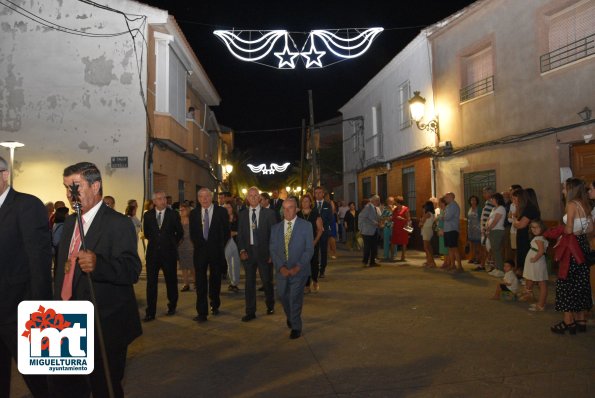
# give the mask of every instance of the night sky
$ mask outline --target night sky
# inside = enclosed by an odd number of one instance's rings
[[[308,89],[313,90],[315,122],[321,122],[338,115],[338,109],[351,98],[426,26],[441,20],[473,2],[472,0],[360,1],[223,1],[141,0],[141,2],[168,10],[176,19],[222,99],[220,106],[212,108],[219,122],[236,130],[236,147],[251,154],[255,162],[278,162],[299,160],[299,144],[300,130],[266,133],[243,133],[243,131],[274,129],[300,126],[302,118],[309,120],[308,105]],[[382,27],[386,29],[375,40],[367,53],[358,58],[345,61],[323,69],[305,69],[302,63],[295,70],[279,70],[238,60],[230,54],[222,42],[211,33],[216,29],[254,29],[261,30],[284,29],[291,31],[309,31],[314,29],[351,28]]]

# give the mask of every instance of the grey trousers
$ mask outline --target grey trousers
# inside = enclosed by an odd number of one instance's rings
[[[298,276],[286,278],[279,274],[277,274],[276,281],[277,293],[282,305],[287,318],[291,325],[291,329],[301,331],[302,329],[302,322],[301,315],[304,297],[304,289],[308,276]]]

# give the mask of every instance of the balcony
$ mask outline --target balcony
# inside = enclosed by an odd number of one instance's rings
[[[186,119],[186,129],[168,114],[163,114],[155,113],[154,118],[154,138],[160,141],[174,151],[193,161],[202,161],[209,163],[207,156],[209,148],[209,137],[207,133],[202,130],[194,120],[190,119]]]
[[[593,34],[545,54],[540,57],[540,67],[541,73],[547,72],[595,54],[595,34]]]
[[[494,91],[494,77],[493,75],[460,89],[460,102],[462,103],[481,96],[485,95]]]

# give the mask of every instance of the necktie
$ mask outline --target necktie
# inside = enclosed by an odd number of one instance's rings
[[[159,211],[157,216],[157,220],[158,226],[160,229],[162,225],[162,213],[163,212]]]
[[[288,260],[289,256],[289,244],[292,232],[292,223],[293,222],[289,221],[287,223],[287,229],[285,233],[284,240],[285,246],[285,250],[286,260]]]
[[[203,222],[203,236],[206,241],[208,238],[209,227],[209,223],[208,208],[204,210],[206,211],[205,212]]]
[[[76,257],[78,254],[81,243],[81,239],[79,226],[77,221],[75,224],[74,236],[69,249],[69,257],[67,262],[65,266],[65,272],[61,294],[61,298],[64,300],[68,300],[72,297],[73,279],[76,262]],[[84,219],[83,224],[84,226]]]
[[[318,204],[318,210],[321,210],[322,208],[322,202],[319,201]]]
[[[254,245],[257,244],[256,229],[257,231],[257,223],[256,210],[254,207],[252,210],[251,222],[252,224],[252,229],[253,243]]]

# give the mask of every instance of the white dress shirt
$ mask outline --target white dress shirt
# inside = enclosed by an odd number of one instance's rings
[[[7,186],[7,188],[0,196],[0,207],[2,206],[7,196],[9,191],[12,188],[9,186]]]
[[[284,236],[286,232],[287,234],[288,224],[289,220],[284,220]],[[293,231],[294,226],[295,228],[295,224],[297,217],[297,216],[295,216],[294,219],[290,220],[292,224],[292,233]]]
[[[249,217],[250,233],[250,245],[254,245],[254,239],[253,235],[254,231],[254,228],[252,228],[252,219],[253,209],[255,209],[256,219],[256,228],[258,228],[259,216],[261,207],[259,203],[256,208],[248,207],[249,212],[248,219]]]

